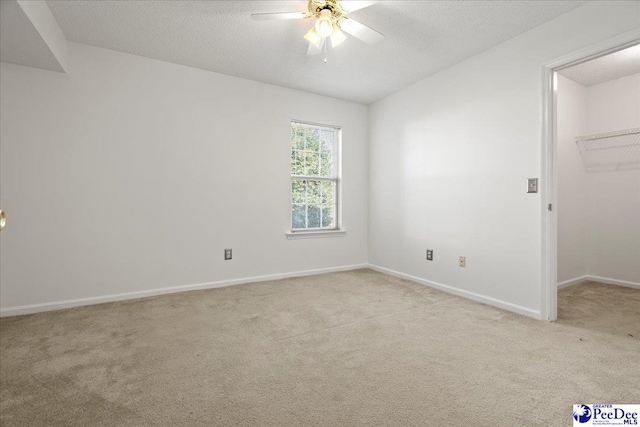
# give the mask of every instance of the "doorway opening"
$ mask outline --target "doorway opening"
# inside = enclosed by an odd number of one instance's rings
[[[542,210],[543,258],[542,315],[545,320],[584,320],[591,316],[622,316],[618,321],[624,323],[624,310],[614,309],[618,302],[640,298],[640,31],[633,31],[548,64],[544,67],[545,103],[542,156]],[[571,302],[577,299],[585,303],[578,307]]]

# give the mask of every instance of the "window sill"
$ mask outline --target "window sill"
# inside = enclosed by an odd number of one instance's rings
[[[347,232],[344,230],[328,230],[326,231],[308,231],[292,232],[286,233],[286,237],[290,240],[303,239],[318,238],[337,237],[341,237],[345,236]]]

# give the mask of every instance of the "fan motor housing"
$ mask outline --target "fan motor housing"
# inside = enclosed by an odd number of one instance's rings
[[[318,19],[321,15],[321,12],[326,9],[331,10],[331,16],[333,21],[336,22],[342,18],[344,11],[341,6],[338,0],[310,0],[308,8],[310,14]]]

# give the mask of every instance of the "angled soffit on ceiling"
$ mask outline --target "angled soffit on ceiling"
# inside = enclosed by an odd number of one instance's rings
[[[0,61],[9,63],[55,71],[65,72],[67,58],[67,42],[61,30],[47,5],[44,1],[10,0],[1,0],[0,5]]]
[[[370,7],[353,12],[352,17],[384,34],[386,38],[382,43],[372,46],[350,36],[343,44],[327,51],[327,63],[323,63],[323,56],[306,56],[308,45],[302,37],[312,25],[312,20],[255,21],[250,18],[251,13],[306,11],[308,1],[117,1],[49,0],[48,4],[68,40],[282,86],[347,100],[368,104],[580,6],[587,1],[382,1]]]
[[[558,73],[569,79],[586,86],[591,86],[631,75],[640,73],[640,44],[628,48],[559,71]]]

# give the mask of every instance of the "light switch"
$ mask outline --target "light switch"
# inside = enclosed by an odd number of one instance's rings
[[[527,193],[537,193],[538,191],[538,178],[528,178],[528,189]]]

